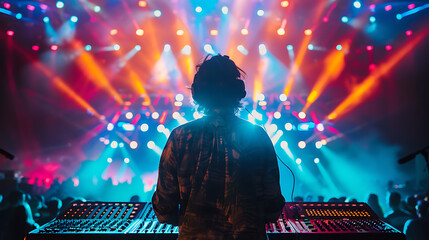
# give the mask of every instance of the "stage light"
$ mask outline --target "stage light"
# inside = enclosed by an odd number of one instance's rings
[[[107,162],[110,163],[112,163],[112,158],[107,158]]]
[[[312,30],[310,29],[306,29],[304,32],[305,35],[310,36],[312,34]]]
[[[373,71],[374,70],[376,69],[376,65],[374,64],[370,64],[369,66],[369,70]]]
[[[274,133],[275,132],[279,129],[278,128],[276,124],[271,124],[268,129],[268,132]]]
[[[411,10],[415,8],[415,4],[413,3],[414,4],[409,4],[408,7],[409,10]]]
[[[298,144],[298,147],[302,149],[306,147],[306,143],[304,141],[300,141]]]
[[[184,33],[184,31],[182,30],[177,30],[176,34],[179,36],[182,36]]]
[[[138,147],[138,143],[135,141],[131,141],[130,144],[130,148],[132,149],[136,149]]]
[[[288,7],[289,5],[289,1],[282,1],[281,4],[282,7]]]
[[[279,97],[280,101],[282,101],[283,102],[287,100],[287,96],[284,94],[280,94]]]
[[[172,115],[173,119],[179,119],[177,118],[181,117],[180,113],[176,112],[175,111]]]
[[[17,19],[22,19],[22,14],[21,13],[17,13],[16,16]]]
[[[373,46],[369,45],[367,46],[366,47],[367,52],[368,51],[372,51],[373,50]]]
[[[86,51],[91,51],[92,50],[92,46],[90,45],[86,45],[85,48]]]
[[[293,50],[293,46],[291,45],[287,45],[287,50],[292,51]]]
[[[76,23],[78,21],[78,17],[74,16],[73,15],[70,19],[71,21]]]
[[[248,30],[245,28],[244,28],[241,30],[241,34],[244,35],[248,35]]]
[[[164,47],[164,52],[170,52],[171,50],[171,45],[169,44],[165,44]]]
[[[202,12],[202,7],[201,6],[197,6],[195,9],[196,12],[198,13]]]
[[[392,9],[392,5],[389,5],[385,6],[385,11],[390,11]]]
[[[118,32],[118,30],[116,29],[111,29],[110,31],[110,35],[112,35],[112,36],[117,34]]]
[[[5,32],[7,33],[6,34],[9,36],[13,36],[14,35],[14,31],[9,30]]]
[[[10,9],[11,5],[10,3],[4,3],[3,5],[5,9]]]
[[[327,144],[327,140],[326,139],[322,139],[320,142],[323,144],[321,145],[326,145]]]
[[[40,46],[34,45],[32,46],[32,50],[37,51],[41,48],[38,47]]]
[[[144,132],[148,131],[149,127],[148,124],[144,123],[145,124],[142,124],[140,128],[142,132]]]
[[[288,148],[288,143],[286,141],[282,141],[280,145],[281,147],[281,148],[285,149]]]
[[[146,7],[147,6],[147,2],[145,1],[139,1],[139,6],[142,7]]]
[[[57,51],[58,49],[58,45],[51,45],[50,49],[53,51]]]
[[[112,141],[110,145],[112,148],[117,148],[118,146],[118,142],[116,141]]]
[[[315,144],[315,147],[318,149],[320,149],[322,146],[323,145],[321,141],[317,141]]]
[[[273,117],[277,119],[281,118],[281,113],[276,111],[273,116],[275,116]]]
[[[153,13],[155,17],[160,17],[162,14],[160,10],[155,10]]]
[[[210,30],[210,35],[214,36],[218,35],[218,30]]]
[[[159,114],[158,112],[153,112],[151,116],[152,116],[153,119],[158,119],[160,115]]]
[[[62,1],[58,1],[56,4],[56,7],[60,9],[64,7],[64,3]]]
[[[107,128],[108,131],[112,131],[114,128],[114,124],[110,123],[108,123]]]
[[[377,20],[376,19],[374,16],[371,16],[369,19],[370,22],[373,23]]]
[[[325,23],[329,21],[329,18],[325,16],[325,18],[324,16],[322,20],[324,21],[322,22],[326,22]]]
[[[198,119],[202,117],[199,113],[199,111],[198,113],[197,111],[193,113],[193,115],[194,119]]]
[[[120,143],[119,144],[120,149],[121,148],[124,147],[124,143],[122,142]]]
[[[43,20],[46,24],[47,23],[49,22],[49,17],[44,17]]]
[[[409,30],[404,33],[408,36],[411,36],[413,32],[410,30]]]
[[[353,4],[354,7],[357,8],[361,8],[361,3],[359,1],[355,1]]]
[[[127,112],[125,115],[126,118],[128,119],[132,119],[133,117],[133,113],[131,112]]]
[[[347,23],[349,21],[348,17],[344,16],[341,18],[341,20],[343,23]]]
[[[109,145],[110,142],[109,139],[105,139],[103,142],[105,145]]]
[[[265,44],[259,44],[259,48],[258,46],[259,50],[259,54],[261,55],[265,55],[267,52],[267,50]]]
[[[161,124],[157,126],[157,131],[161,133],[165,130],[165,126]]]
[[[402,14],[397,14],[396,16],[397,20],[401,20],[403,18]]]
[[[27,9],[30,11],[34,11],[35,9],[36,8],[32,5],[27,5]]]
[[[386,45],[385,48],[388,52],[389,51],[392,49],[392,46],[390,45]]]
[[[129,163],[130,161],[130,159],[128,158],[124,158],[124,163]]]
[[[265,95],[261,93],[260,93],[256,95],[256,100],[260,101],[264,101],[265,99]]]
[[[99,6],[94,6],[94,12],[98,13],[99,12],[101,11],[101,7]]]
[[[284,28],[280,28],[277,30],[277,34],[281,36],[285,34],[285,32]]]
[[[258,10],[257,13],[258,16],[263,16],[264,15],[264,11],[262,10]]]
[[[316,125],[316,129],[319,131],[324,131],[324,125],[321,123],[320,123]]]
[[[375,4],[371,4],[370,6],[369,4],[369,9],[373,11],[375,10],[376,6]]]
[[[177,101],[173,104],[178,107],[179,107],[183,105],[183,103],[181,102],[177,102]]]
[[[47,10],[48,6],[45,4],[40,4],[40,8],[43,10]]]
[[[183,49],[181,51],[182,54],[186,55],[190,55],[191,53],[191,47],[189,45],[185,45]]]
[[[114,50],[118,51],[119,49],[120,51],[120,45],[116,44],[114,46]]]
[[[215,54],[215,53],[212,46],[209,44],[205,44],[204,47],[205,52],[209,54]]]
[[[135,50],[139,51],[143,48],[139,45],[136,45],[134,48]]]
[[[142,29],[137,29],[136,31],[136,35],[141,36],[143,36],[144,32],[144,30]]]
[[[299,165],[303,162],[302,161],[300,158],[297,158],[295,162]]]
[[[242,45],[238,45],[237,48],[237,50],[243,54],[244,55],[248,55],[248,50]]]
[[[304,119],[306,117],[306,113],[304,112],[299,112],[298,116],[300,119]]]
[[[314,163],[318,164],[320,161],[320,159],[319,158],[315,158],[314,161]]]
[[[179,93],[179,95],[178,93],[175,97],[175,100],[180,102],[184,100],[184,95]]]
[[[285,125],[285,129],[288,131],[292,130],[293,126],[291,123],[286,123]]]
[[[149,141],[147,144],[147,146],[149,149],[153,149],[155,147],[155,143],[153,141]]]
[[[223,6],[221,10],[223,14],[226,14],[224,15],[228,14],[228,7],[224,6]]]
[[[314,45],[312,44],[308,44],[308,50],[313,50],[314,49]]]
[[[342,50],[342,44],[341,46],[340,44],[336,46],[336,48],[338,51]]]

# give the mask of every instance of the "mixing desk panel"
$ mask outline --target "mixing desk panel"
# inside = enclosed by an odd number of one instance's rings
[[[66,240],[71,239],[139,239],[143,240],[150,239],[177,239],[179,227],[168,224],[159,223],[150,203],[102,202],[79,202],[72,205],[55,219],[28,234],[25,240],[54,239]],[[266,231],[269,239],[310,239],[348,240],[352,239],[379,240],[387,239],[392,240],[405,240],[405,236],[400,232],[381,220],[365,203],[326,203],[310,202],[291,203],[287,202],[277,222],[266,224]]]

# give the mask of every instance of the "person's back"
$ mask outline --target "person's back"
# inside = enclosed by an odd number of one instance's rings
[[[399,193],[395,192],[391,192],[389,196],[389,205],[392,209],[392,211],[385,216],[385,220],[390,224],[397,229],[403,232],[403,228],[406,221],[411,218],[411,215],[400,208],[401,195]]]
[[[418,218],[411,219],[406,222],[404,226],[404,232],[406,235],[407,240],[425,240],[428,238],[429,234],[429,215],[428,211],[429,207],[429,202],[425,201],[420,201],[417,206],[417,214]]]
[[[265,228],[265,222],[276,221],[285,203],[280,191],[278,165],[273,146],[268,136],[261,128],[239,118],[234,115],[233,108],[211,108],[206,117],[181,126],[173,130],[161,156],[157,189],[153,197],[153,206],[159,221],[179,225],[179,239],[266,239]],[[225,58],[220,55],[212,58]]]

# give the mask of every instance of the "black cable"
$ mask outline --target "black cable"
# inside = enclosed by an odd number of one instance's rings
[[[291,202],[294,202],[293,197],[294,192],[295,188],[296,180],[295,175],[291,168],[286,164],[283,161],[277,153],[278,152],[275,152],[277,159],[291,172],[293,179],[293,184],[291,194]],[[246,107],[245,109],[250,115],[256,119],[256,118]],[[264,125],[261,125],[261,126],[268,135],[268,132]],[[274,150],[275,151],[275,147]]]

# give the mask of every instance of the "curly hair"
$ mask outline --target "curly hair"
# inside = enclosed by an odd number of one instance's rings
[[[226,108],[231,108],[235,111],[242,107],[241,100],[246,96],[245,85],[242,79],[245,75],[245,72],[236,65],[228,56],[219,54],[215,56],[211,55],[207,55],[203,62],[196,66],[196,73],[191,88],[193,100],[198,106],[198,111],[204,112],[219,108],[225,109]]]

